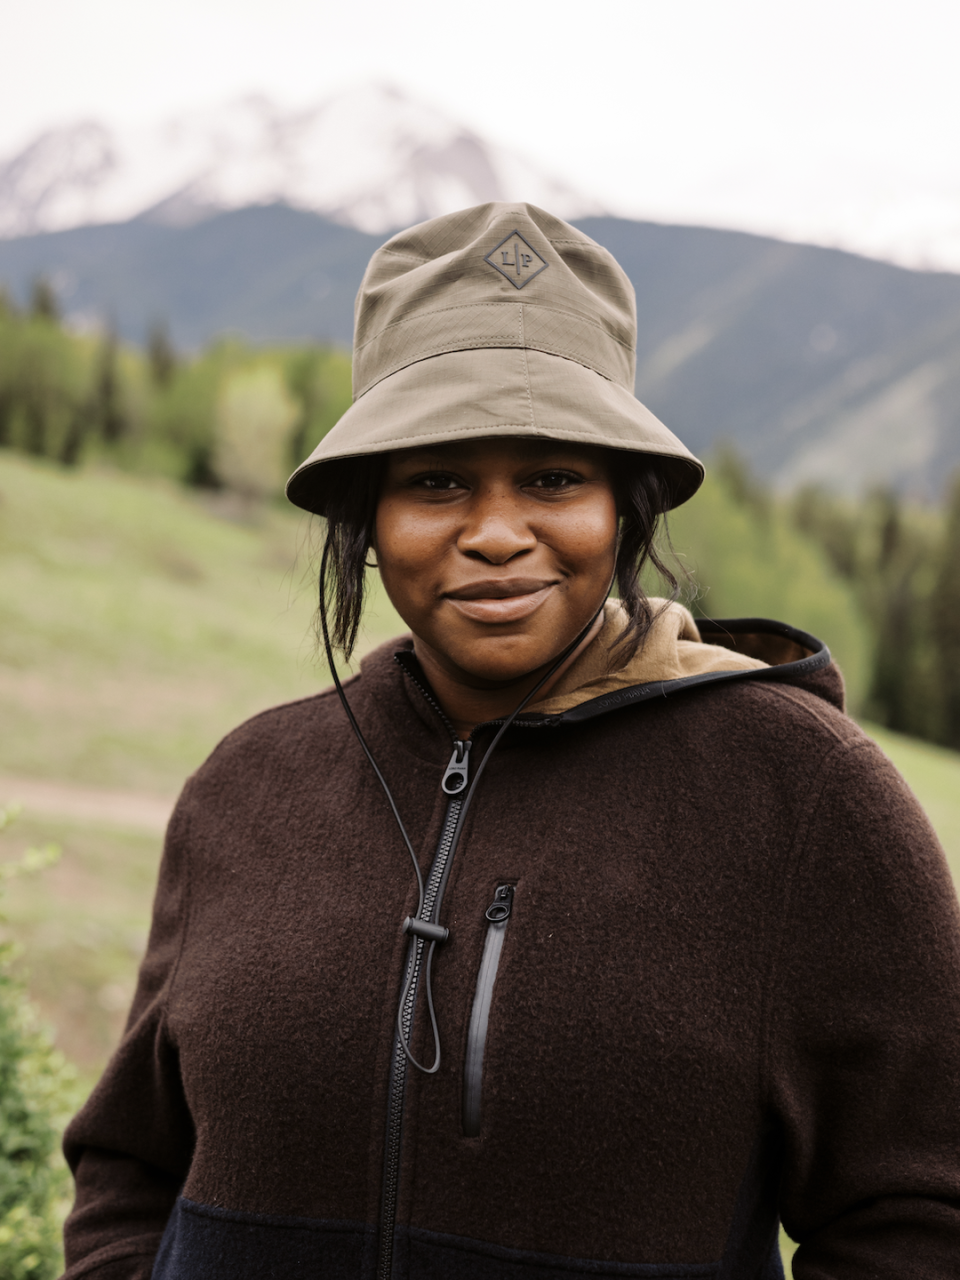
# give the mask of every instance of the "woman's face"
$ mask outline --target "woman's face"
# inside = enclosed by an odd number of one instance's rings
[[[388,595],[415,637],[418,655],[459,683],[485,689],[511,683],[549,664],[587,626],[606,597],[614,571],[619,523],[606,450],[549,441],[492,438],[391,453],[376,520],[376,556]]]

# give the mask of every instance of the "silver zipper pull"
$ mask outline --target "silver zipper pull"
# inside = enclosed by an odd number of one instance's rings
[[[458,740],[451,758],[447,766],[441,782],[442,790],[449,795],[458,795],[467,785],[468,774],[469,752],[472,744],[469,740]]]

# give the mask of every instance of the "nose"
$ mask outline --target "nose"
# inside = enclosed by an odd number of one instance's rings
[[[480,559],[492,564],[504,564],[534,549],[537,544],[537,536],[530,526],[523,509],[523,504],[515,495],[505,492],[481,491],[475,495],[469,506],[466,519],[457,540],[458,551],[473,559]]]

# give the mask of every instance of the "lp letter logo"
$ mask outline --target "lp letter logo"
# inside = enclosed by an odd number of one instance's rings
[[[485,257],[485,261],[510,281],[517,289],[521,289],[549,265],[516,230],[503,240]]]

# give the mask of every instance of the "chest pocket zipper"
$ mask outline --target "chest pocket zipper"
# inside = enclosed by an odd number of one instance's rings
[[[464,1070],[463,1095],[463,1134],[468,1137],[477,1137],[480,1130],[483,1063],[491,1002],[506,930],[512,910],[515,888],[512,884],[498,886],[493,900],[484,913],[488,923],[469,1025]]]

